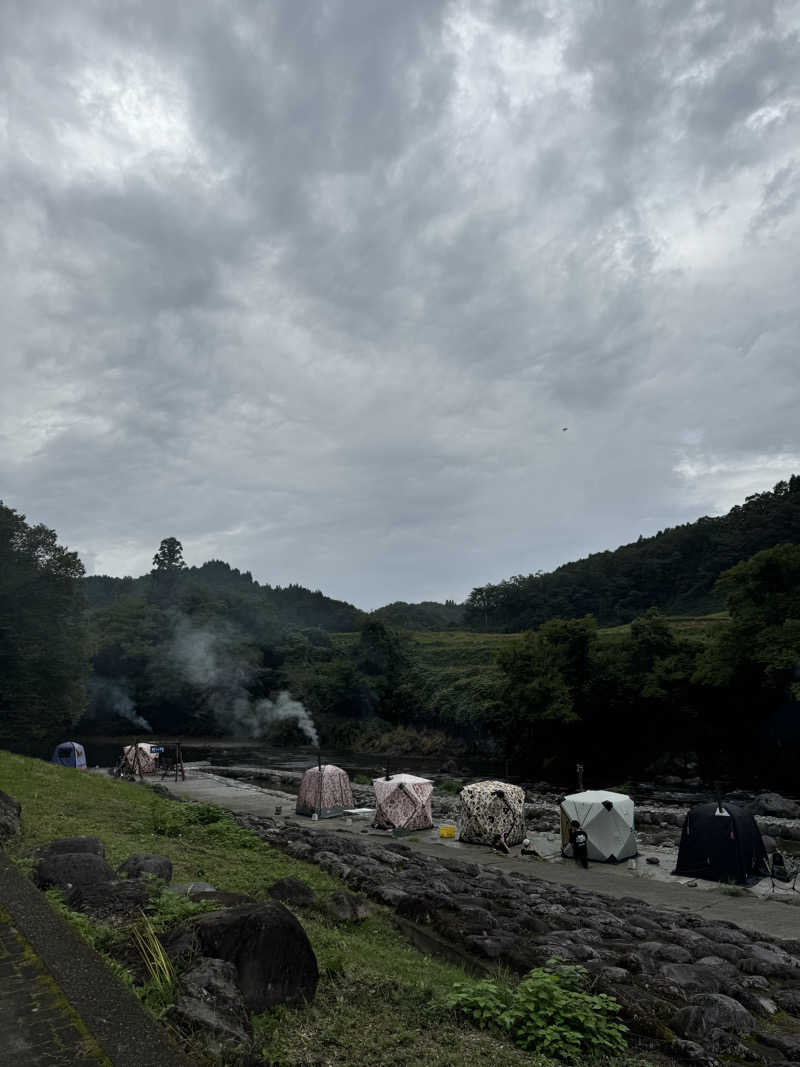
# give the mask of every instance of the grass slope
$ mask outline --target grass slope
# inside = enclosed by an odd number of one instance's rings
[[[254,1020],[260,1055],[276,1064],[394,1065],[422,1063],[435,1067],[477,1064],[547,1066],[552,1060],[524,1053],[459,1021],[444,1003],[454,983],[466,978],[461,968],[421,955],[398,934],[383,910],[359,926],[339,926],[313,911],[298,913],[318,957],[321,978],[315,1003],[304,1009],[277,1009]],[[263,900],[268,886],[279,877],[294,875],[322,892],[342,885],[315,866],[288,857],[204,805],[181,804],[160,797],[147,789],[99,775],[67,769],[0,751],[0,789],[19,798],[23,809],[23,832],[9,843],[8,852],[23,868],[32,869],[36,847],[55,838],[84,834],[97,835],[105,844],[108,861],[115,866],[136,850],[167,855],[174,864],[174,881],[204,879],[224,890],[244,892]]]

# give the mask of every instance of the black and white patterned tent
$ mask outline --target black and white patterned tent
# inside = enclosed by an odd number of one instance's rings
[[[520,787],[497,781],[484,781],[469,785],[461,791],[459,812],[457,818],[457,835],[459,840],[471,843],[493,845],[500,834],[508,846],[519,844],[525,836],[524,805],[525,793]]]

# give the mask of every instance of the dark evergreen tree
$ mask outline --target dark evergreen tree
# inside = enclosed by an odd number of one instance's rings
[[[88,667],[88,644],[81,584],[84,568],[77,555],[58,544],[56,532],[41,524],[30,526],[23,515],[0,502],[0,745],[24,744],[48,746],[62,740],[85,708]]]

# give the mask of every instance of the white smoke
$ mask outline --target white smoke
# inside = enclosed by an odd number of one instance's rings
[[[319,738],[311,716],[302,703],[294,698],[286,691],[280,691],[275,701],[265,700],[258,701],[253,707],[255,714],[254,725],[259,729],[259,733],[250,736],[260,736],[270,724],[280,721],[291,720],[296,720],[298,726],[314,746],[319,746]]]
[[[207,626],[195,626],[185,616],[177,623],[172,648],[172,656],[186,682],[205,689],[208,703],[220,728],[231,735],[261,738],[271,725],[279,721],[294,720],[312,744],[318,745],[318,736],[311,717],[301,702],[285,691],[280,692],[275,700],[253,700],[248,690],[256,671],[255,666],[246,661],[247,648],[243,646],[242,636],[229,624],[222,623],[213,628]]]
[[[128,720],[133,726],[152,733],[152,728],[146,720],[135,711],[136,706],[134,701],[124,687],[124,682],[116,682],[110,679],[95,676],[90,683],[90,696],[92,708],[95,715],[112,713],[121,718]]]

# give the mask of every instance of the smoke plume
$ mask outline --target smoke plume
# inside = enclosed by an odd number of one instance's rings
[[[97,676],[90,680],[89,691],[90,695],[89,716],[96,719],[115,715],[128,721],[136,728],[152,733],[152,728],[146,720],[136,712],[135,702],[126,690],[124,681],[114,681],[110,679]]]
[[[218,726],[227,733],[254,738],[262,737],[272,724],[293,719],[312,744],[318,745],[318,736],[311,717],[301,702],[293,699],[287,691],[280,692],[274,701],[266,699],[254,700],[248,691],[258,669],[252,660],[255,650],[245,642],[241,634],[229,623],[196,626],[184,616],[176,626],[172,649],[173,660],[185,681],[204,690],[207,702],[215,717]]]

